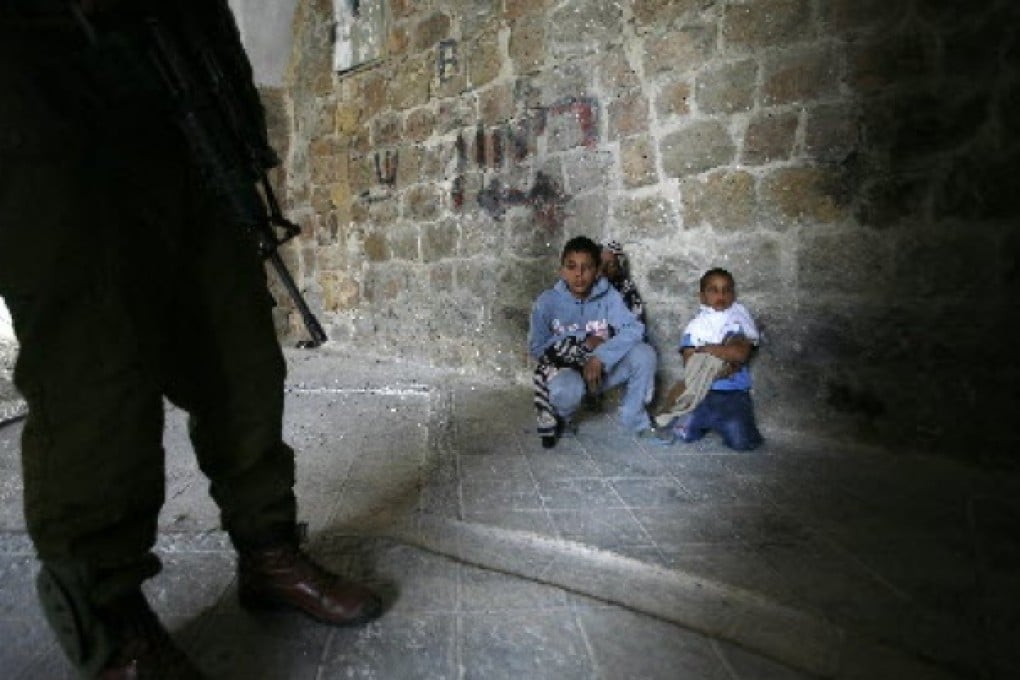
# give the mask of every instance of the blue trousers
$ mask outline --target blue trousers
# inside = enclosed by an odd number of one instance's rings
[[[652,396],[657,359],[654,349],[644,342],[635,345],[608,373],[603,380],[601,392],[624,384],[625,390],[619,409],[619,422],[624,429],[634,432],[649,428],[652,424],[645,408]],[[577,409],[586,393],[586,385],[580,372],[573,369],[561,369],[549,382],[549,402],[561,418],[569,419]]]
[[[682,440],[686,442],[694,442],[705,436],[710,429],[720,434],[726,446],[736,450],[751,450],[757,448],[764,440],[756,425],[750,393],[745,390],[711,390],[689,417]]]

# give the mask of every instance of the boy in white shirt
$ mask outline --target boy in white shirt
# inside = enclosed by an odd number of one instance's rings
[[[751,377],[747,363],[760,338],[756,325],[745,307],[736,301],[735,281],[731,273],[721,268],[715,268],[706,272],[699,281],[701,307],[697,316],[686,325],[680,345],[685,366],[696,353],[706,353],[726,363],[722,371],[712,382],[709,391],[688,416],[672,425],[675,435],[684,442],[692,442],[701,438],[710,430],[718,431],[727,447],[737,450],[752,450],[764,441],[756,425],[750,393]]]

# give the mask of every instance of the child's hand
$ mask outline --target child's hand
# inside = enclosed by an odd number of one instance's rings
[[[584,342],[585,347],[590,350],[594,350],[606,341],[601,336],[595,335],[589,335]]]

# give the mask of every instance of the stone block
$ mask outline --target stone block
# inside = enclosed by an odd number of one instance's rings
[[[407,23],[402,23],[390,27],[386,44],[387,48],[386,52],[389,57],[397,57],[402,56],[407,53],[411,43],[411,38]]]
[[[429,290],[433,293],[451,293],[454,289],[454,278],[453,274],[454,266],[453,262],[439,262],[433,264],[428,268],[429,282]]]
[[[351,194],[356,196],[361,194],[375,184],[375,178],[374,161],[372,156],[357,154],[350,154],[348,158],[347,169],[348,167],[348,181]]]
[[[497,253],[493,252],[489,257],[480,257],[469,260],[455,262],[454,273],[456,288],[458,294],[470,299],[488,300],[493,299],[497,292],[497,280],[493,273],[498,269],[500,260],[496,258]]]
[[[967,233],[945,229],[933,234],[930,227],[922,231],[908,232],[895,242],[893,267],[897,277],[897,284],[902,286],[920,299],[942,300],[956,298],[980,298],[985,281],[977,272],[995,269],[1000,256],[991,235],[976,234],[968,228]]]
[[[865,29],[883,28],[897,25],[910,10],[908,3],[892,2],[885,0],[831,0],[820,5],[822,26],[823,30],[837,34],[852,32],[859,32]]]
[[[796,252],[797,284],[802,294],[812,297],[827,295],[873,296],[888,291],[890,286],[899,285],[893,267],[893,263],[888,242],[876,239],[870,230],[855,228],[830,232],[809,234],[799,241]]]
[[[378,225],[390,225],[398,219],[398,203],[396,194],[386,188],[372,197],[362,201],[368,204],[369,220]]]
[[[545,133],[546,151],[550,153],[562,152],[574,148],[588,145],[597,140],[598,128],[597,120],[598,114],[597,103],[579,103],[578,105],[570,104],[552,107],[547,111]]]
[[[773,234],[742,234],[739,238],[722,240],[717,246],[716,263],[733,274],[737,285],[738,298],[742,298],[753,314],[758,308],[750,303],[756,297],[773,297],[784,291],[788,291],[793,284],[788,280],[792,277],[786,275],[784,252],[789,249],[785,241]]]
[[[432,48],[439,42],[449,36],[451,25],[450,17],[445,14],[436,12],[419,21],[414,29],[412,43],[415,50],[419,51]]]
[[[611,232],[619,239],[663,238],[672,236],[679,231],[679,220],[671,203],[663,197],[655,195],[638,197],[622,196],[614,203],[611,223],[612,227]]]
[[[655,149],[651,138],[648,134],[624,139],[620,143],[620,157],[622,181],[625,188],[635,188],[655,183],[657,179]]]
[[[321,185],[335,183],[338,179],[338,157],[331,155],[324,155],[320,156],[312,155],[309,160],[310,170],[310,181],[315,185]]]
[[[495,27],[491,27],[479,34],[476,39],[471,40],[466,47],[466,58],[468,79],[472,88],[479,88],[495,79],[501,72],[503,65],[503,57],[500,46],[499,32]]]
[[[372,149],[371,132],[371,127],[369,122],[360,126],[358,130],[353,132],[348,136],[347,141],[349,150],[363,155],[368,153]]]
[[[504,0],[502,14],[503,18],[513,20],[532,15],[541,15],[550,7],[554,4],[554,0],[515,0],[508,2]]]
[[[405,145],[394,150],[389,157],[391,166],[395,165],[395,187],[407,187],[420,182],[421,170],[422,147]]]
[[[357,309],[361,301],[359,284],[344,271],[332,270],[328,271],[319,271],[316,277],[317,282],[321,290],[323,309],[328,312],[341,312]]]
[[[592,190],[607,190],[610,183],[610,175],[614,160],[611,152],[594,149],[580,149],[569,153],[563,158],[566,178],[566,191],[571,194],[577,194]]]
[[[732,113],[750,110],[755,103],[758,66],[756,60],[746,59],[730,63],[710,66],[698,74],[695,80],[695,100],[700,113]]]
[[[417,142],[421,142],[429,138],[434,134],[436,126],[436,114],[432,109],[423,107],[411,111],[407,116],[404,122],[404,135],[407,140]]]
[[[503,240],[503,225],[491,219],[483,212],[476,211],[470,214],[466,213],[459,221],[459,227],[460,231],[457,254],[463,258],[474,258],[487,255],[493,255],[498,249]],[[474,204],[474,194],[472,194],[472,203]]]
[[[513,117],[514,111],[514,88],[512,84],[500,83],[489,87],[478,93],[478,114],[482,123],[489,125],[507,121]]]
[[[511,25],[508,50],[516,74],[526,74],[534,72],[544,63],[546,56],[546,30],[547,22],[543,16],[530,16],[516,21]]]
[[[840,81],[839,66],[840,60],[833,50],[827,48],[819,49],[812,48],[771,59],[767,59],[763,68],[762,104],[766,106],[806,102],[824,98],[830,98],[838,94]]]
[[[735,153],[735,146],[728,132],[719,121],[712,120],[704,120],[691,123],[663,137],[659,149],[665,175],[672,177],[682,177],[732,163]]]
[[[662,85],[655,100],[657,113],[660,119],[690,114],[691,85],[685,81],[670,81]]]
[[[923,176],[889,176],[877,178],[868,182],[861,190],[859,199],[854,210],[854,216],[860,224],[880,229],[890,227],[904,220],[923,219],[924,211],[931,195],[931,179]]]
[[[363,119],[368,119],[380,112],[389,108],[387,97],[388,93],[388,85],[392,77],[390,73],[381,69],[367,72],[360,80],[359,97],[363,110],[362,115]]]
[[[467,39],[492,28],[501,22],[501,3],[497,0],[445,0],[449,13],[456,18],[460,28],[460,35]]]
[[[594,91],[594,81],[595,69],[593,61],[578,59],[559,64],[557,68],[545,69],[527,83],[528,87],[537,91],[537,97],[534,93],[526,99],[520,95],[516,98],[529,108],[536,107],[551,108],[563,103],[585,96]]]
[[[421,232],[421,250],[422,258],[425,263],[431,263],[446,258],[454,257],[457,252],[459,233],[458,225],[455,221],[447,219],[438,222],[422,225]]]
[[[797,112],[770,112],[759,114],[750,120],[744,136],[741,160],[745,165],[756,165],[789,159],[793,150],[799,119]]]
[[[699,67],[711,57],[715,50],[715,27],[704,25],[683,26],[676,30],[666,31],[645,38],[644,63],[645,76],[650,77],[665,71],[683,74]]]
[[[436,119],[436,134],[445,135],[457,130],[463,130],[467,135],[467,129],[475,124],[477,119],[476,98],[472,95],[464,98],[446,99],[440,101]]]
[[[960,147],[973,140],[986,121],[989,109],[988,93],[947,90],[942,92],[910,93],[888,99],[889,109],[886,133],[890,137],[892,158],[902,167],[914,167],[919,170],[929,170],[932,155]]]
[[[681,19],[686,18],[690,15],[711,4],[702,0],[634,0],[631,4],[634,19],[639,28],[656,27]]]
[[[389,111],[380,114],[371,121],[372,135],[372,140],[375,147],[390,145],[395,145],[401,141],[402,125],[401,117],[399,113],[393,111]]]
[[[548,226],[533,218],[533,208],[521,206],[511,210],[505,215],[506,229],[505,249],[519,257],[532,258],[542,258],[556,255],[561,245],[561,236],[555,225],[551,230]]]
[[[447,176],[445,170],[451,163],[452,153],[449,147],[439,145],[419,147],[420,157],[420,177],[422,182],[440,182],[445,180]]]
[[[343,135],[349,135],[357,131],[360,127],[362,112],[361,105],[342,102],[336,107],[336,118],[335,125],[337,133]]]
[[[395,110],[401,111],[424,105],[429,101],[431,79],[434,61],[430,53],[427,58],[409,59],[396,69],[388,89],[388,104]]]
[[[548,34],[548,51],[558,57],[583,55],[596,52],[601,44],[619,36],[622,31],[622,8],[616,0],[568,0],[558,4],[549,17],[549,24],[556,29]]]
[[[608,102],[609,128],[609,139],[614,140],[647,131],[649,124],[649,102],[639,89],[618,94]]]
[[[726,49],[741,50],[756,50],[766,48],[785,48],[792,44],[805,41],[814,37],[816,30],[810,19],[811,7],[808,0],[760,0],[749,4],[731,4],[724,7],[722,15],[722,36]]]
[[[804,135],[804,153],[810,159],[827,163],[842,163],[860,150],[861,142],[861,126],[858,113],[845,104],[815,107],[807,112]]]
[[[798,167],[777,169],[761,178],[759,198],[763,209],[771,219],[772,227],[783,228],[794,224],[829,223],[840,221],[847,216],[849,203],[854,193],[851,179],[832,168]]]
[[[714,258],[704,251],[704,243],[685,252],[652,258],[641,268],[647,272],[646,287],[648,295],[661,295],[674,300],[684,300],[693,301],[692,310],[696,311],[697,303],[698,279],[703,272],[712,266]]]
[[[419,231],[418,227],[415,223],[401,221],[396,223],[392,223],[386,226],[386,236],[391,260],[403,260],[416,262],[420,260]]]
[[[391,302],[413,290],[416,290],[414,272],[407,263],[371,263],[365,267],[364,292],[364,298],[368,303],[377,304]]]
[[[439,214],[442,202],[439,187],[432,185],[415,185],[404,192],[403,201],[403,213],[406,218],[417,220],[435,220]]]
[[[415,12],[419,11],[420,3],[415,0],[389,0],[390,11],[394,18],[401,19],[411,17]]]
[[[310,204],[313,211],[317,214],[325,214],[331,212],[335,207],[332,201],[331,191],[327,187],[317,186],[312,189],[310,199]]]
[[[992,156],[981,151],[973,151],[974,156],[959,157],[954,159],[934,196],[934,213],[945,217],[971,220],[991,220],[1007,224],[1017,224],[1018,214],[1016,168],[1020,160],[1020,150],[1015,147],[1003,150],[1003,156]]]
[[[871,94],[905,85],[914,82],[921,82],[937,73],[938,53],[936,36],[920,34],[916,30],[878,40],[874,39],[858,41],[847,47],[847,83],[856,93]]]
[[[362,248],[365,255],[369,262],[379,262],[387,260],[390,258],[389,244],[385,234],[375,231],[365,233],[362,243]]]
[[[600,84],[603,91],[626,90],[633,90],[641,87],[641,79],[630,60],[626,52],[622,47],[614,45],[606,45],[597,66]]]
[[[325,271],[337,271],[346,269],[348,265],[347,258],[346,249],[337,243],[332,245],[319,245],[315,250],[315,269],[320,272]]]
[[[523,328],[524,334],[517,336],[522,344],[526,335],[531,306],[538,295],[555,283],[559,276],[557,266],[549,266],[553,262],[558,262],[562,242],[550,243],[547,255],[536,258],[515,258],[509,261],[495,273],[498,278],[497,286],[500,296],[500,302],[509,307],[527,311]]]
[[[688,178],[681,183],[684,211],[684,226],[689,229],[707,223],[717,232],[736,231],[746,231],[755,228],[755,220],[757,212],[756,185],[754,176],[744,171],[716,171],[702,178]]]
[[[603,230],[608,220],[609,204],[608,198],[605,192],[595,192],[582,195],[572,196],[565,206],[565,216],[562,227],[558,233],[552,232],[549,237],[550,242],[555,244],[559,238],[560,246],[566,239],[575,235],[591,235],[593,239]]]

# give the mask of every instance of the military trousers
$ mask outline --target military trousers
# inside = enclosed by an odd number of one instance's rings
[[[79,43],[0,30],[0,213],[0,292],[11,312],[20,349],[13,379],[29,405],[22,438],[25,518],[39,558],[74,599],[99,606],[133,590],[160,568],[152,551],[165,487],[163,436],[165,399],[188,412],[190,439],[225,528],[239,549],[294,539],[294,453],[282,440],[284,361],[275,333],[264,266],[249,235],[220,219],[170,117],[158,99],[141,91],[96,108],[86,74],[79,73]]]

